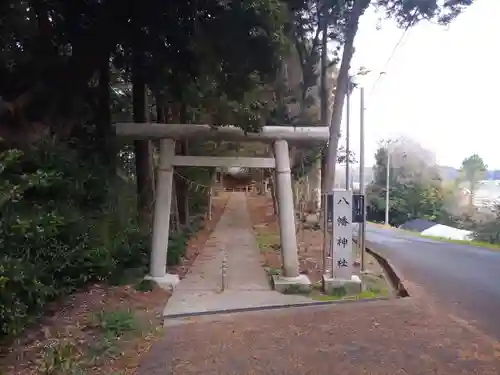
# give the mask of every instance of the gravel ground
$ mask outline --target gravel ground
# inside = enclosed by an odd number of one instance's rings
[[[186,374],[223,375],[265,374],[358,375],[364,374],[377,375],[426,375],[431,374],[454,375],[467,374],[500,375],[500,344],[489,336],[451,315],[438,304],[430,300],[423,289],[405,279],[405,285],[411,294],[410,298],[320,306],[281,309],[277,310],[193,318],[180,324],[166,326],[164,335],[141,359],[138,375]],[[273,221],[268,207],[250,207],[254,224],[272,227]],[[255,221],[257,211],[261,211],[269,220]],[[266,257],[267,262],[274,260]],[[312,259],[312,248],[309,254]]]
[[[144,357],[138,373],[142,375],[179,374],[305,374],[324,375],[341,374],[346,375],[447,374],[452,375],[465,374],[498,375],[500,371],[500,345],[487,336],[469,326],[426,304],[420,299],[407,298],[396,300],[301,308],[292,308],[274,311],[235,314],[215,317],[194,319],[188,324],[167,327],[164,339],[156,344]]]

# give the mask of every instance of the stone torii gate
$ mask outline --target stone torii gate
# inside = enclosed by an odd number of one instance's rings
[[[299,267],[290,165],[289,144],[306,144],[312,147],[325,144],[328,140],[329,134],[328,127],[311,127],[265,126],[259,133],[246,133],[239,128],[232,126],[215,128],[208,125],[186,124],[126,123],[116,123],[116,135],[130,139],[160,139],[160,153],[157,180],[156,196],[154,208],[153,236],[150,263],[150,273],[147,278],[153,280],[163,287],[172,288],[179,282],[178,276],[166,273],[166,261],[167,257],[172,194],[173,174],[175,166],[230,167],[263,168],[274,168],[276,175],[281,247],[284,275],[274,280],[276,289],[285,289],[291,285],[311,285],[307,275],[299,275]],[[274,157],[265,158],[259,157],[233,157],[183,156],[175,154],[175,141],[199,138],[226,141],[257,141],[273,144]]]

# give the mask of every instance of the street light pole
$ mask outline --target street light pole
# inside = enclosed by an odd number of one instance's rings
[[[365,145],[364,122],[365,107],[364,98],[364,89],[362,86],[360,89],[360,174],[359,178],[360,184],[360,191],[359,193],[365,196],[365,177],[364,173],[365,165]],[[363,221],[358,224],[359,228],[358,239],[361,259],[360,264],[361,271],[364,271],[365,267],[365,263],[364,259],[365,251],[366,227],[366,196],[363,202],[364,205],[363,210],[364,214]]]
[[[345,178],[346,190],[350,190],[350,172],[349,168],[350,168],[349,162],[350,150],[350,106],[351,84],[351,77],[349,77],[347,94],[346,95],[346,157],[345,164],[346,162],[345,171]]]
[[[385,207],[385,225],[389,225],[389,202],[390,194],[389,190],[390,188],[390,183],[389,178],[390,180],[390,158],[389,143],[387,146],[387,153],[386,174],[386,186]]]

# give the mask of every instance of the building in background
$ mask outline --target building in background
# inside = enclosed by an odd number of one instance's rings
[[[424,236],[446,238],[454,240],[471,240],[473,235],[472,231],[465,230],[452,227],[435,223],[427,220],[421,219],[414,219],[402,224],[399,228],[419,233]]]
[[[491,210],[500,204],[500,180],[483,180],[479,181],[477,189],[473,198],[473,206],[479,209],[486,209]],[[465,206],[469,204],[470,190],[469,190],[466,182],[459,184],[460,189],[463,194],[463,198],[460,205]]]

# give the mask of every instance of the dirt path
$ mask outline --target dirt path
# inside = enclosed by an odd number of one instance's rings
[[[298,374],[330,375],[335,374],[349,375],[444,374],[448,375],[469,374],[497,374],[500,367],[500,345],[488,337],[468,327],[455,321],[445,314],[433,311],[417,300],[403,299],[395,301],[384,301],[324,307],[305,307],[255,313],[247,313],[195,321],[189,324],[169,328],[166,337],[145,356],[139,371],[140,375],[181,374]]]

